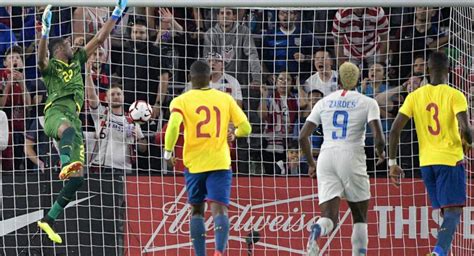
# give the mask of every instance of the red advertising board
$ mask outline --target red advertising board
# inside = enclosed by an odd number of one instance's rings
[[[318,205],[316,181],[308,178],[290,177],[236,177],[233,182],[231,205],[229,210],[230,224],[230,235],[227,255],[303,255],[311,226],[320,216]],[[126,255],[192,255],[189,233],[189,207],[187,203],[183,177],[127,177],[127,202]],[[387,179],[371,179],[372,197],[369,215],[369,255],[425,255],[434,244],[440,219],[438,211],[432,211],[421,180],[405,179],[400,188],[396,188],[388,183]],[[332,234],[319,243],[324,255],[351,255],[352,220],[347,206],[343,202],[340,213],[340,222]],[[470,255],[474,247],[474,207],[465,207],[463,216],[463,220],[457,233],[454,248],[458,255]],[[206,222],[208,242],[207,246],[210,255],[214,247],[212,218],[208,211]],[[250,254],[247,239],[252,232],[258,232],[259,240],[251,248]]]

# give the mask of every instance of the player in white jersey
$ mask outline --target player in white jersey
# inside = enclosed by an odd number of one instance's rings
[[[91,115],[96,129],[96,142],[94,146],[90,161],[92,166],[100,168],[100,171],[124,172],[129,173],[132,169],[132,160],[134,157],[134,146],[138,140],[138,150],[144,153],[147,149],[146,144],[147,140],[143,134],[139,125],[133,123],[131,119],[126,116],[123,107],[123,91],[119,85],[113,85],[107,90],[106,99],[109,106],[103,106],[100,102],[94,84],[91,73],[92,62],[96,60],[93,54],[86,65],[86,77],[85,81],[86,93],[86,97],[88,101]]]
[[[308,172],[311,177],[317,177],[319,204],[321,211],[321,218],[313,225],[308,244],[308,256],[320,255],[317,239],[330,233],[338,222],[340,199],[345,197],[351,209],[354,223],[352,237],[352,255],[366,255],[368,242],[367,215],[370,196],[370,189],[369,178],[366,171],[366,157],[364,152],[366,125],[368,123],[375,136],[376,151],[379,158],[378,164],[383,162],[385,142],[381,125],[379,107],[376,101],[353,90],[357,86],[360,71],[353,63],[345,62],[339,69],[340,80],[344,89],[336,91],[322,99],[316,104],[301,130],[299,138],[303,152],[308,160]],[[309,139],[312,133],[321,124],[323,128],[324,139],[317,163],[313,160]]]

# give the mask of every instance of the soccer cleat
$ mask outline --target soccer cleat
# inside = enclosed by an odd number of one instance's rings
[[[49,239],[55,243],[57,244],[61,244],[62,243],[62,239],[59,234],[56,233],[52,227],[49,222],[44,219],[41,220],[37,222],[37,224],[40,229],[47,234]]]
[[[314,224],[312,227],[312,230],[308,241],[307,248],[307,256],[319,256],[319,253],[320,249],[317,243],[317,239],[318,239],[321,233],[321,228],[318,224]]]
[[[63,167],[62,167],[61,171],[59,175],[59,179],[63,180],[69,178],[69,176],[80,171],[82,169],[83,165],[80,161],[77,161],[70,163]]]

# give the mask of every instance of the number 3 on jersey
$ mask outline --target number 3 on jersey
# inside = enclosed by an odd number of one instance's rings
[[[199,122],[198,123],[196,129],[196,137],[199,138],[211,138],[211,134],[209,133],[202,132],[202,128],[207,125],[211,122],[211,113],[210,109],[206,106],[199,106],[196,110],[195,112],[200,115],[201,111],[205,113],[205,119]],[[216,126],[216,133],[215,137],[217,138],[220,136],[221,118],[221,114],[219,108],[213,105],[213,109],[215,113],[216,119],[215,128]],[[212,122],[211,125],[213,124]]]
[[[334,140],[345,139],[347,135],[348,117],[348,112],[346,111],[335,111],[333,115],[333,126],[336,128],[340,128],[341,130],[340,135],[338,135],[339,131],[333,131],[332,134],[332,139]]]
[[[432,117],[435,122],[435,126],[433,127],[430,125],[428,125],[428,132],[429,130],[430,134],[435,135],[435,136],[440,134],[440,125],[438,117],[439,112],[439,108],[437,104],[433,103],[431,103],[427,105],[426,110],[430,112],[431,114],[431,110],[434,109],[434,112]]]

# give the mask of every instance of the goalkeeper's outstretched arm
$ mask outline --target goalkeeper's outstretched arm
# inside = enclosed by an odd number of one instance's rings
[[[52,6],[48,5],[44,10],[42,17],[42,21],[41,38],[39,43],[38,52],[38,65],[40,69],[41,70],[45,70],[48,65],[49,60],[48,55],[48,39],[51,25],[51,21],[52,15],[51,10]]]
[[[100,45],[104,44],[103,43],[109,36],[116,24],[116,23],[121,17],[126,7],[128,0],[117,0],[117,4],[111,16],[104,25],[93,38],[89,41],[85,47],[85,50],[88,58]]]

